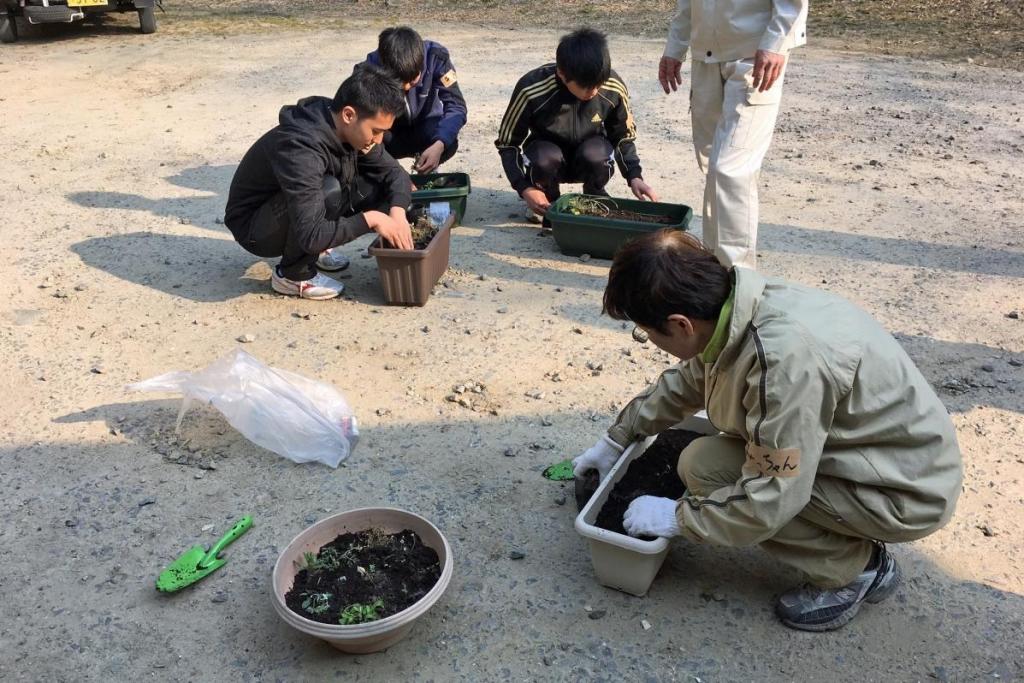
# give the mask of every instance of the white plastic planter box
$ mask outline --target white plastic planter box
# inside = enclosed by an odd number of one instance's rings
[[[575,520],[575,527],[578,533],[588,540],[593,565],[598,582],[605,586],[638,596],[645,595],[667,556],[669,540],[662,538],[646,541],[596,527],[596,519],[611,491],[625,473],[630,462],[641,455],[653,441],[653,437],[631,444],[625,451]],[[675,428],[715,435],[715,430],[702,412],[679,423]]]

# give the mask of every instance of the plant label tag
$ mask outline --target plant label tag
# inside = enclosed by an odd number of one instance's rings
[[[431,218],[435,223],[440,224],[444,223],[448,218],[451,213],[451,208],[449,203],[445,201],[440,201],[438,202],[431,202],[429,205],[429,214]]]

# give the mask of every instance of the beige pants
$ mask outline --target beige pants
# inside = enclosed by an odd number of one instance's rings
[[[896,542],[914,540],[927,535],[934,530],[908,530],[895,525],[890,529],[879,528],[878,516],[867,511],[860,517],[848,514],[841,518],[832,505],[838,501],[843,510],[856,510],[863,507],[859,500],[852,498],[844,481],[820,475],[814,482],[811,501],[801,513],[787,524],[771,539],[762,543],[762,547],[778,560],[804,572],[812,584],[824,588],[834,588],[848,585],[865,568],[872,554],[872,539]],[[695,440],[681,454],[678,471],[688,490],[700,496],[706,496],[721,488],[734,485],[741,477],[741,469],[746,459],[744,441],[726,436],[710,436]]]
[[[703,240],[724,265],[756,268],[756,244],[759,216],[757,183],[762,162],[770,145],[781,99],[784,72],[766,93],[753,90],[753,59],[718,63],[692,62],[691,91],[691,116],[693,137],[698,163],[706,178],[703,206]]]

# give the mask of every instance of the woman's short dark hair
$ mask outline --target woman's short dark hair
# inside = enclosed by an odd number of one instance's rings
[[[379,34],[378,49],[378,55],[382,66],[393,73],[403,84],[413,82],[422,70],[425,58],[423,40],[415,30],[406,26],[399,26],[386,29]]]
[[[585,88],[592,88],[602,85],[611,75],[611,61],[605,33],[584,26],[562,37],[559,42],[556,51],[556,65],[562,72],[566,80],[572,81]]]
[[[339,87],[332,101],[331,110],[338,113],[346,106],[352,106],[360,118],[370,117],[382,112],[396,116],[405,111],[405,95],[401,83],[389,72],[378,66],[364,63],[356,67],[352,74]]]
[[[691,234],[676,230],[664,229],[624,244],[615,255],[603,299],[603,311],[614,319],[629,321],[666,334],[668,317],[673,314],[681,314],[694,319],[715,321],[732,289],[732,274]]]

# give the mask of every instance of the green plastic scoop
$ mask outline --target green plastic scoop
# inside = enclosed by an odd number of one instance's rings
[[[574,479],[572,459],[568,459],[563,461],[553,464],[546,468],[541,474],[546,478],[553,481],[566,481]]]
[[[253,525],[252,517],[247,515],[240,520],[211,547],[208,551],[199,545],[193,546],[167,567],[158,577],[156,583],[157,590],[168,593],[177,591],[199,581],[225,564],[227,559],[217,557],[227,546],[236,540]]]

